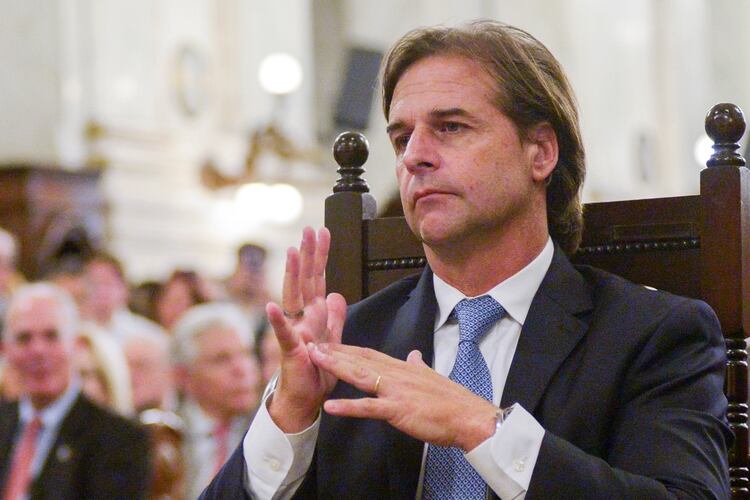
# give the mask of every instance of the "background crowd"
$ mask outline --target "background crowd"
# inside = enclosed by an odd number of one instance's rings
[[[24,331],[19,320],[29,307],[22,307],[16,294],[40,285],[70,298],[77,310],[72,328],[74,333],[70,355],[71,391],[79,389],[86,399],[142,429],[149,439],[147,494],[154,498],[196,498],[241,440],[258,403],[263,386],[278,367],[278,345],[266,321],[264,307],[269,298],[265,280],[265,248],[249,243],[238,249],[236,270],[225,280],[212,279],[189,269],[175,269],[164,282],[152,281],[135,285],[127,282],[125,269],[113,255],[96,252],[81,259],[78,266],[67,264],[54,270],[37,283],[29,283],[15,265],[17,247],[13,235],[0,229],[0,315],[3,321],[2,349],[0,356],[0,399],[6,405],[19,400],[23,420],[23,401],[33,392],[17,349]],[[40,318],[39,310],[52,310],[66,300],[34,301],[34,317]],[[11,476],[10,467],[0,464],[0,475]],[[8,489],[9,477],[0,478],[0,485]],[[22,439],[18,430],[13,442],[19,443]]]

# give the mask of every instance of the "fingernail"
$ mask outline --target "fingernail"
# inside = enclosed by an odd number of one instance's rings
[[[324,404],[324,409],[328,412],[332,412],[336,411],[338,406],[336,402],[334,401],[326,401]]]
[[[323,352],[329,352],[329,347],[327,343],[322,343],[318,345],[318,349]]]
[[[312,342],[308,342],[307,345],[306,345],[309,351],[313,351],[317,349],[317,348],[316,344]]]

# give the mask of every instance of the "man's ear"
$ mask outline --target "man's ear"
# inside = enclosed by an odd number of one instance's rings
[[[558,163],[559,149],[556,134],[552,126],[547,122],[543,122],[532,127],[527,136],[527,142],[530,146],[529,151],[531,156],[530,163],[533,178],[535,182],[546,182]]]

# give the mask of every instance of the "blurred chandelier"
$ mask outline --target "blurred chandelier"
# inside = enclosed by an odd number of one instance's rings
[[[256,128],[249,136],[248,146],[241,172],[235,175],[228,175],[221,172],[210,157],[201,167],[201,178],[204,185],[214,190],[232,186],[244,185],[256,180],[256,163],[264,153],[271,153],[285,161],[302,161],[316,164],[320,162],[320,151],[316,148],[302,148],[293,143],[284,133],[278,123],[278,117],[282,108],[284,98],[300,86],[302,79],[302,70],[300,64],[293,56],[283,53],[274,53],[265,57],[259,67],[258,77],[264,90],[273,96],[273,108],[269,122]]]

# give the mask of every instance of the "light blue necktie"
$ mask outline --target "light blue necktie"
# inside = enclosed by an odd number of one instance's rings
[[[475,299],[464,299],[455,306],[452,315],[458,318],[460,334],[457,356],[449,378],[489,401],[492,401],[493,391],[490,372],[478,346],[479,341],[489,330],[491,326],[505,314],[503,307],[487,294]],[[481,477],[465,458],[462,450],[455,447],[445,447],[429,445],[425,468],[423,498],[428,499],[485,499],[486,485]]]

